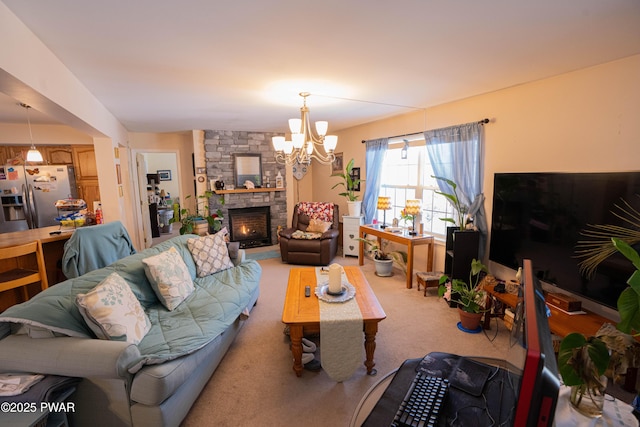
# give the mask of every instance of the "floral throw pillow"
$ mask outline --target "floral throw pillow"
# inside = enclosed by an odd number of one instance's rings
[[[127,283],[121,276],[114,272],[108,276],[87,294],[77,294],[76,299],[76,304],[86,323],[98,338],[106,340],[123,341],[135,344],[139,343],[150,329],[151,324],[139,301],[138,301]]]
[[[221,231],[213,235],[204,236],[187,240],[188,247],[196,265],[197,277],[202,277],[233,267],[234,265],[229,256],[227,247],[224,236]]]
[[[159,300],[170,311],[177,307],[188,296],[193,292],[194,286],[187,267],[182,258],[174,246],[169,249],[159,254],[142,260],[146,275]]]

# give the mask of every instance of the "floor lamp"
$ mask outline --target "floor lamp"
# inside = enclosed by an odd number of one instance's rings
[[[384,229],[387,227],[386,224],[386,210],[390,210],[391,208],[391,197],[385,196],[379,196],[377,202],[377,209],[379,210],[383,210],[383,222],[380,228]]]

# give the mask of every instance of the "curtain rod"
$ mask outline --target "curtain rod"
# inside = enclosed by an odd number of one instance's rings
[[[416,135],[420,133],[421,132],[413,132],[415,133],[410,133],[399,135],[394,136],[386,138],[391,139],[397,138],[404,137],[411,135]],[[477,124],[484,125],[484,124],[488,124],[490,121],[490,119],[486,118],[477,122]],[[366,144],[366,140],[365,140],[360,141],[364,144],[365,142]]]

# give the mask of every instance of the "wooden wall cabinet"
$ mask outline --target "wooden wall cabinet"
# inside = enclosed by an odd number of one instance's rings
[[[95,157],[94,146],[74,146],[72,147],[77,180],[93,179],[97,180],[98,178],[97,165]]]
[[[70,146],[48,146],[40,148],[41,153],[43,154],[43,158],[47,164],[52,165],[74,165],[73,151]]]
[[[458,227],[447,227],[446,249],[445,258],[445,273],[452,279],[459,279],[468,282],[471,269],[471,261],[478,258],[479,248],[479,232],[470,230],[460,231]]]
[[[85,201],[89,210],[93,210],[93,203],[100,200],[100,192],[98,180],[97,165],[93,146],[71,146],[73,157],[73,163],[75,168],[76,182],[78,193],[78,197]]]

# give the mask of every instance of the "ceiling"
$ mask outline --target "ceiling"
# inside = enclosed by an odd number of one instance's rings
[[[297,94],[304,90],[312,93],[307,102],[312,120],[328,120],[332,131],[580,69],[640,53],[640,0],[547,0],[529,1],[489,0],[398,0],[394,1],[344,0],[307,1],[301,0],[186,0],[180,1],[144,0],[114,2],[91,0],[0,0],[37,36],[130,132],[165,132],[197,129],[286,131],[286,119],[298,116],[302,100]],[[0,122],[25,122],[25,113],[15,99],[0,94]],[[32,122],[56,121],[53,117],[32,112]]]

